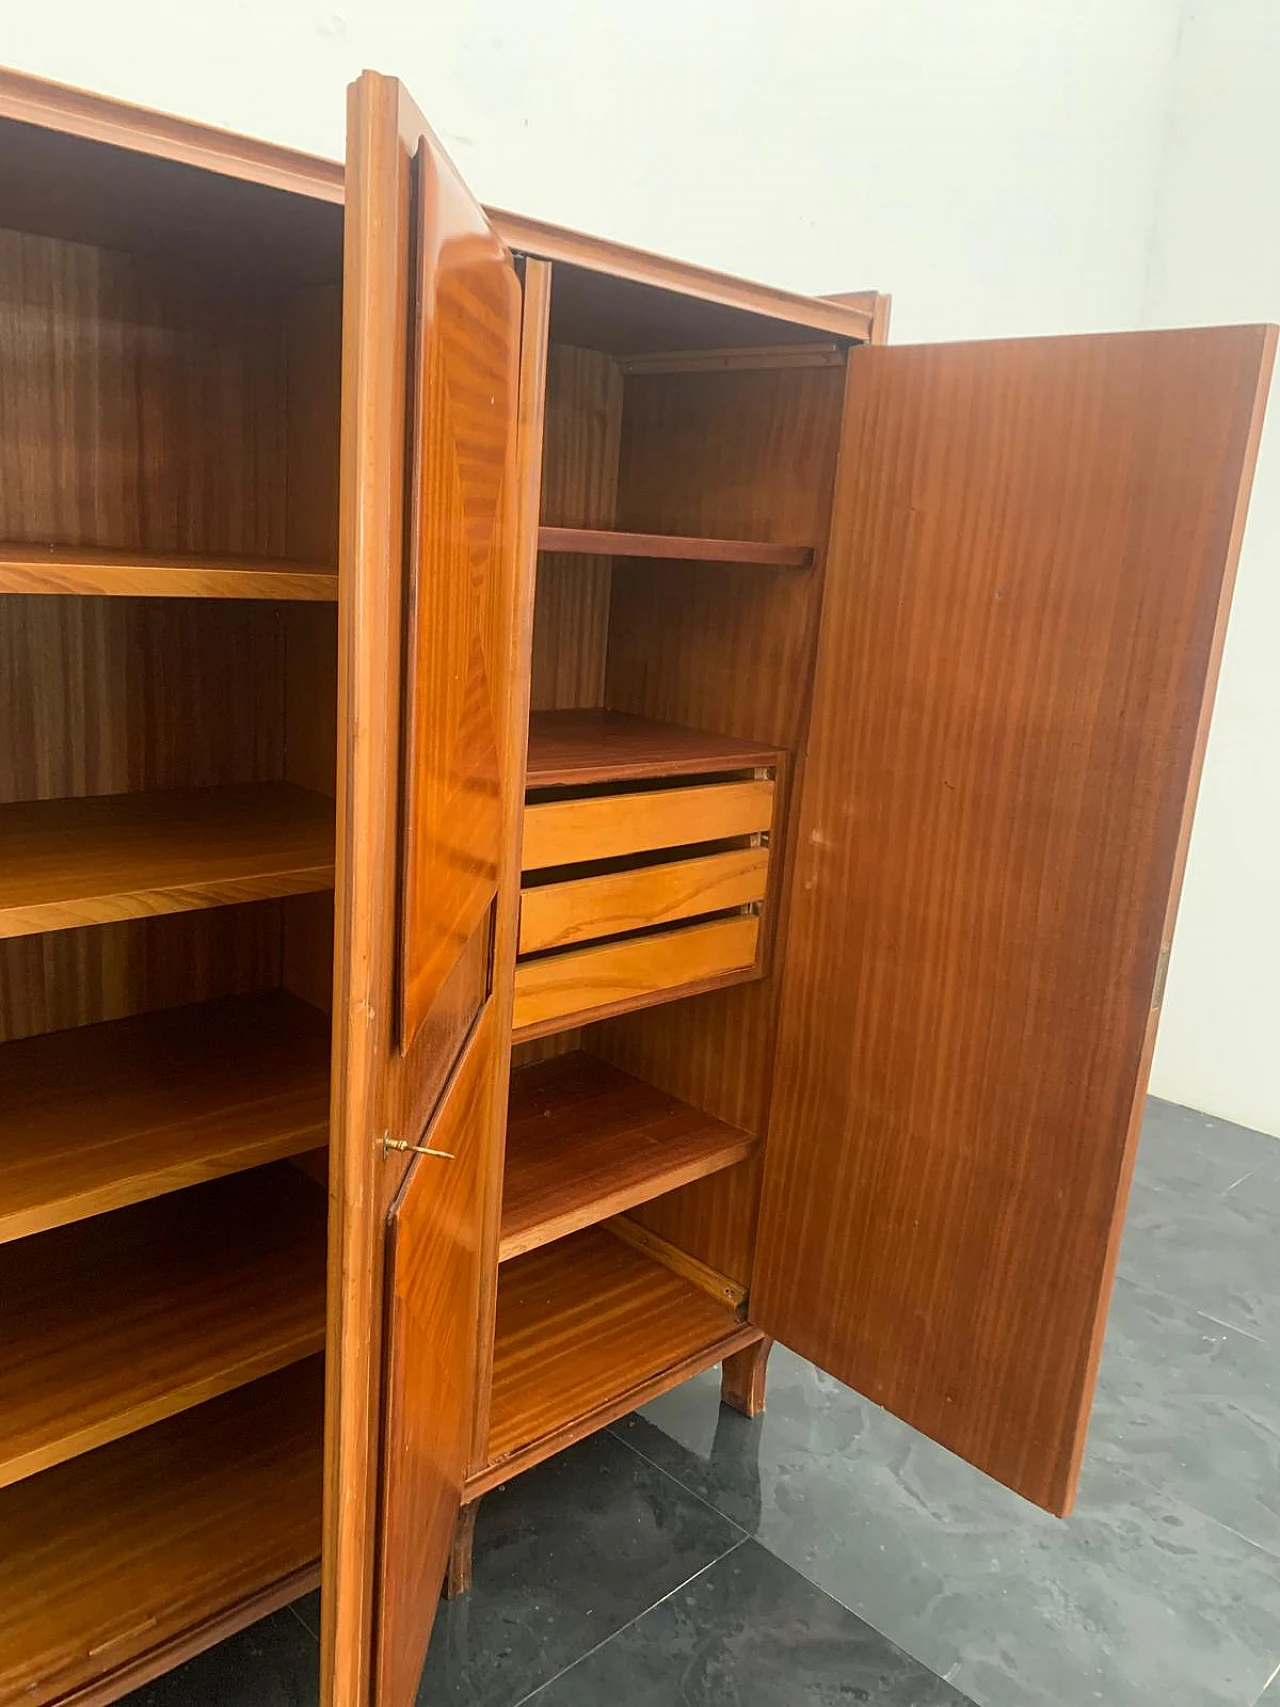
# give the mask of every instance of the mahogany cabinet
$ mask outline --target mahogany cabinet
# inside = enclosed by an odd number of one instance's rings
[[[1035,1501],[1066,1513],[1077,1476],[1274,333],[1254,327],[910,348],[886,346],[884,298],[801,299],[479,208],[399,84],[368,74],[352,89],[345,168],[8,74],[0,83],[0,1704],[104,1703],[322,1580],[325,1707],[408,1707],[443,1579],[464,1588],[474,1504],[488,1489],[697,1370],[722,1362],[727,1400],[758,1409],[768,1342],[779,1339]]]

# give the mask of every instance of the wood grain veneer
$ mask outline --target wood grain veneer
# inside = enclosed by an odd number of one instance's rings
[[[544,524],[575,529],[612,527],[615,513],[624,385],[616,364],[605,354],[552,342],[547,350],[540,514]],[[536,709],[598,706],[603,698],[611,574],[610,560],[543,550],[537,558],[531,673],[531,705]]]
[[[794,881],[752,1310],[756,1324],[1028,1497],[1061,1512],[1072,1502],[1154,1033],[1156,967],[1169,933],[1230,583],[1275,333],[1247,328],[859,351],[851,355],[842,460]]]
[[[281,908],[297,903],[268,900],[237,907],[174,914],[0,940],[0,1043],[165,1008],[273,989],[281,980]]]
[[[490,1462],[495,1465],[673,1365],[719,1344],[738,1327],[732,1310],[608,1232],[590,1228],[505,1264],[500,1275],[489,1451]]]
[[[331,888],[333,881],[333,806],[326,798],[286,784],[256,785],[17,803],[0,808],[0,938]]]
[[[592,795],[540,802],[525,807],[522,861],[524,870],[601,860],[638,852],[732,838],[767,831],[772,823],[775,785],[772,780],[754,779],[621,794]]]
[[[516,967],[513,1027],[520,1041],[547,1031],[673,998],[673,992],[709,988],[728,978],[752,974],[756,960],[760,921],[757,915],[746,913],[597,944],[520,962]]]
[[[0,546],[0,593],[213,599],[217,598],[283,601],[337,601],[336,572],[319,566],[234,558],[162,558],[136,553],[52,547],[42,551],[30,546]]]
[[[393,1327],[386,1308],[387,1216],[413,1161],[382,1143],[417,1145],[432,1117],[444,1118],[450,1078],[488,998],[508,1008],[515,919],[503,897],[518,894],[515,815],[522,783],[523,709],[510,660],[527,587],[511,530],[508,549],[494,555],[480,533],[430,534],[448,554],[419,564],[407,498],[418,485],[417,459],[440,468],[466,453],[469,409],[489,407],[476,373],[460,373],[449,446],[410,436],[412,375],[425,363],[433,319],[412,309],[418,285],[412,197],[416,155],[430,151],[435,183],[452,186],[428,210],[452,222],[422,235],[452,279],[449,324],[460,340],[444,361],[449,373],[469,360],[466,263],[490,273],[496,246],[411,101],[395,81],[367,73],[350,91],[344,271],[338,680],[337,852],[331,1145],[333,1192],[328,1338],[322,1697],[346,1707],[363,1707],[375,1694],[398,1707],[415,1696],[435,1606],[420,1595],[377,1603],[377,1574],[398,1568],[378,1556],[386,1346]],[[400,975],[401,741],[412,716],[429,726],[432,707],[405,702],[405,564],[452,586],[444,617],[468,624],[475,617],[473,561],[485,563],[483,633],[496,646],[484,669],[497,745],[499,804],[493,849],[495,908],[468,939],[413,1036],[401,1043],[397,996]],[[485,1215],[501,1153],[510,1042],[504,1026],[494,1047],[488,1130],[478,1133],[466,1178],[448,1198],[458,1218],[447,1237],[426,1240],[422,1286],[447,1297],[453,1284],[448,1271],[478,1267]],[[454,1435],[466,1454],[471,1419],[465,1406],[436,1421],[452,1433],[412,1467],[415,1511],[456,1509]],[[479,1300],[470,1321],[437,1315],[437,1379],[473,1368],[479,1329]],[[422,1534],[406,1536],[405,1581],[443,1580],[449,1535],[440,1537],[438,1562],[423,1564]],[[466,514],[474,526],[494,515],[483,479]],[[478,752],[464,744],[455,756],[469,778]],[[481,434],[487,469],[497,468],[487,420]],[[471,307],[507,301],[483,284]],[[494,502],[520,510],[514,486]],[[477,788],[494,780],[476,766]],[[519,295],[508,303],[519,322]]]
[[[541,550],[591,555],[658,560],[698,561],[797,568],[809,568],[813,557],[812,547],[779,545],[743,540],[544,526],[540,529],[539,546]]]
[[[159,1201],[144,1202],[0,1248],[0,1487],[21,1480],[320,1351],[324,1343],[325,1194],[296,1170],[280,1162],[261,1174],[238,1175]]]
[[[774,767],[782,756],[776,747],[599,708],[534,712],[530,717],[526,784],[530,789]]]
[[[755,1138],[712,1118],[585,1053],[577,1052],[524,1068],[511,1076],[500,1258],[503,1262],[630,1208],[647,1199],[744,1159],[755,1147]]]
[[[766,847],[747,847],[687,859],[667,861],[522,890],[519,952],[528,955],[762,902],[768,886],[769,853]]]
[[[322,1360],[314,1358],[0,1492],[0,1703],[38,1707],[51,1702],[106,1703],[307,1589],[315,1580],[320,1538]]]
[[[825,542],[840,432],[843,370],[827,369],[641,374],[628,378],[620,524],[683,533]],[[655,564],[615,575],[604,704],[617,710],[787,749],[802,764],[826,554],[819,549],[812,575],[760,567],[743,576],[727,576],[716,564]],[[770,1096],[778,982],[769,976],[672,1005],[634,1012],[589,1030],[585,1045],[638,1076],[737,1126],[762,1131]],[[750,1279],[759,1181],[754,1159],[637,1208],[632,1217],[740,1283]],[[794,834],[793,797],[786,768],[781,768],[770,850],[779,900],[765,926],[776,950],[785,939],[788,849]]]
[[[282,992],[269,992],[123,1019],[7,1044],[0,1050],[0,1242],[17,1239],[314,1148],[328,1139],[328,1025],[324,1015]]]

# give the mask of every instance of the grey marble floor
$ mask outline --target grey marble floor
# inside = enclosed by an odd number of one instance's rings
[[[420,1707],[596,1707],[826,1707],[839,1702],[891,1707],[1280,1707],[1280,1141],[1154,1101],[1148,1110],[1077,1511],[1066,1524],[1045,1516],[784,1350],[773,1354],[767,1416],[752,1423],[718,1406],[714,1374],[702,1377],[497,1493],[481,1505],[474,1594],[441,1610],[421,1688]],[[130,1698],[131,1707],[308,1707],[317,1699],[314,1598],[259,1624]]]

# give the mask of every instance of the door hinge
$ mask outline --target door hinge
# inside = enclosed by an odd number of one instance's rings
[[[453,1153],[425,1146],[412,1144],[402,1139],[392,1139],[388,1131],[384,1131],[380,1141],[384,1159],[388,1159],[392,1152],[430,1156],[452,1160],[456,1158]]]

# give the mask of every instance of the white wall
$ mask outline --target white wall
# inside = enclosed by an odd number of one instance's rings
[[[482,199],[804,290],[893,289],[899,340],[1128,326],[1137,315],[1176,33],[1175,0],[767,0],[476,0],[365,0],[350,6],[287,0],[8,0],[0,52],[14,66],[336,156],[343,150],[344,84],[367,64],[403,77]]]
[[[1052,332],[1219,319],[1280,318],[1280,234],[1273,163],[1280,161],[1280,3],[1276,0],[893,0],[654,0],[624,9],[616,0],[366,0],[351,9],[304,0],[9,0],[0,48],[10,65],[335,156],[343,150],[344,85],[366,64],[404,78],[482,199],[802,290],[829,291],[873,286],[894,291],[896,340]],[[1280,830],[1280,408],[1255,499],[1169,984],[1153,1087],[1166,1097],[1280,1132],[1280,885],[1274,874]]]
[[[1280,391],[1277,386],[1260,456],[1168,982],[1152,1088],[1173,1100],[1280,1135]],[[1143,316],[1153,325],[1280,320],[1280,7],[1275,0],[1214,0],[1187,6],[1175,75]]]

